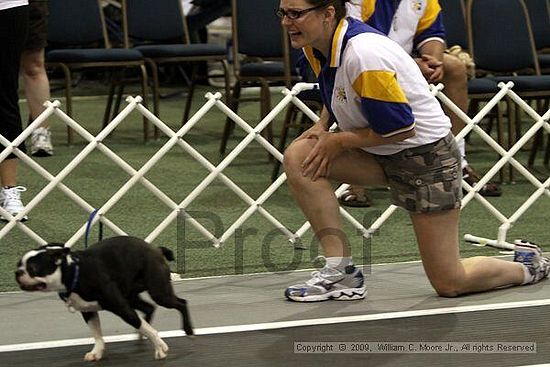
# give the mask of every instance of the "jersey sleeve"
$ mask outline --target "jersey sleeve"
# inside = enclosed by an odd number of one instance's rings
[[[367,120],[371,129],[382,136],[387,137],[414,129],[414,116],[405,94],[398,81],[396,68],[392,66],[399,56],[393,55],[382,47],[373,47],[371,43],[368,47],[354,47],[349,51],[355,53],[355,57],[348,57],[348,77],[352,84],[353,89],[360,99],[360,106],[362,114]]]
[[[438,0],[428,0],[424,13],[418,23],[414,39],[414,49],[421,47],[423,43],[427,42],[429,40],[437,40],[443,43],[445,43],[446,35],[442,17],[441,7]]]

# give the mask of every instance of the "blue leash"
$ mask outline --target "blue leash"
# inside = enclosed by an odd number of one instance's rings
[[[85,232],[84,247],[84,248],[88,248],[88,241],[92,224],[93,220],[95,217],[99,209],[95,209],[90,215],[88,219]]]

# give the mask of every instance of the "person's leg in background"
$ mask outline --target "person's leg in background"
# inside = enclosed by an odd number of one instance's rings
[[[456,56],[445,53],[443,59],[444,70],[445,70],[442,82],[445,86],[444,93],[456,106],[466,113],[468,110],[468,83],[466,67],[462,61]],[[458,145],[462,159],[463,178],[469,185],[473,186],[481,179],[475,171],[468,163],[466,159],[466,155],[465,138],[458,142]],[[452,126],[452,131],[455,136],[464,128],[465,122],[447,107],[444,107],[445,112],[450,118]],[[489,182],[480,190],[480,194],[484,196],[500,196],[502,193],[499,185]]]
[[[50,89],[49,82],[45,67],[44,50],[47,44],[47,26],[48,8],[47,1],[41,1],[31,0],[29,3],[29,32],[21,58],[21,74],[29,111],[29,120],[32,121],[38,117],[44,110],[44,102],[50,99]],[[35,129],[31,136],[31,154],[35,156],[51,156],[53,153],[48,121],[44,121],[39,128]]]
[[[22,131],[22,126],[18,100],[18,83],[20,58],[27,31],[28,13],[28,6],[21,6],[0,11],[0,42],[3,46],[0,55],[0,107],[0,134],[8,140],[13,141]],[[12,215],[16,215],[24,208],[19,194],[27,189],[17,185],[18,158],[11,153],[7,158],[0,163],[0,205]],[[18,148],[25,152],[25,147],[23,143]]]

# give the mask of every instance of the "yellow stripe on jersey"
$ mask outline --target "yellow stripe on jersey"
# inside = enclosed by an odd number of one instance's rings
[[[360,97],[373,99],[386,102],[403,103],[409,103],[403,91],[397,81],[395,76],[395,72],[379,70],[373,70],[371,71],[365,71],[360,74],[353,83],[353,89]]]
[[[318,59],[314,56],[313,49],[311,46],[307,46],[303,48],[303,50],[304,54],[314,72],[317,77],[319,76],[321,69],[321,65]]]
[[[361,10],[361,19],[365,22],[371,17],[374,12],[376,3],[376,0],[364,0],[362,1]]]
[[[343,38],[347,31],[348,27],[348,23],[345,19],[341,19],[334,33],[332,42],[330,63],[330,67],[336,67],[340,66],[340,59],[342,50],[341,48],[343,44]]]
[[[438,0],[428,0],[427,2],[426,9],[422,17],[419,21],[416,31],[416,35],[421,33],[428,28],[434,23],[438,16],[441,11],[441,8]]]

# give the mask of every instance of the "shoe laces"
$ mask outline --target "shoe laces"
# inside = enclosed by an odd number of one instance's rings
[[[20,201],[20,194],[21,192],[25,192],[27,190],[25,187],[21,186],[17,186],[7,189],[3,189],[2,192],[4,200],[4,204],[9,201],[13,201],[17,200]]]
[[[317,271],[313,271],[311,274],[311,279],[310,279],[306,281],[306,285],[310,286],[318,284],[321,284],[327,281],[326,277],[332,275],[337,275],[342,273],[336,269],[334,269],[330,268],[326,266],[321,269]]]

